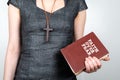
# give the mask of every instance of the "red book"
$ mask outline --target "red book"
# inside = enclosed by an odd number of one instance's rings
[[[102,43],[95,34],[96,33],[92,32],[90,33],[78,40],[77,40],[69,45],[61,49],[61,52],[68,64],[75,75],[77,75],[85,69],[85,65],[84,62],[86,57],[90,56],[94,56],[98,58],[99,59],[107,55],[108,55],[108,51]]]

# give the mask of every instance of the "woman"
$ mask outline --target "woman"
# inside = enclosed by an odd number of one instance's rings
[[[66,46],[76,40],[80,39],[83,35],[86,17],[86,12],[87,6],[84,0],[10,0],[8,1],[9,9],[8,7],[9,19],[9,39],[6,58],[5,64],[4,79],[5,80],[57,80],[76,80],[76,76],[74,75],[64,59],[60,52],[60,49]],[[89,73],[97,70],[101,67],[101,63],[100,62],[97,58],[93,57],[88,57],[85,62],[85,66],[86,66],[85,72]],[[109,60],[109,57],[107,57],[102,60]]]

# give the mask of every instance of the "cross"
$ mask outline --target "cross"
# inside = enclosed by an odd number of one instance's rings
[[[42,29],[46,31],[46,40],[48,43],[49,36],[49,32],[54,30],[51,28],[50,29],[50,25],[48,23],[45,28]]]

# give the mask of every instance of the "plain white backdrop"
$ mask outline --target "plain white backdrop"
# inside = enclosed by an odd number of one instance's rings
[[[109,62],[106,62],[102,61],[102,65],[103,64],[101,69],[94,73],[90,73],[90,74],[84,72],[77,76],[78,80],[116,80],[120,79],[119,71],[120,65],[119,61],[120,61],[120,27],[120,8],[119,10],[120,4],[119,6],[120,0],[86,0],[86,2],[88,6],[87,15],[87,19],[86,24],[85,31],[84,35],[92,31],[94,31],[107,48],[109,50],[111,59]],[[7,3],[7,0],[0,0],[0,80],[3,80],[4,61],[4,60],[6,52],[7,45],[8,39],[8,15],[7,11],[8,7],[6,3]]]

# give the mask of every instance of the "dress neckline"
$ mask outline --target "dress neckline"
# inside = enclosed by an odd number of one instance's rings
[[[64,7],[62,7],[52,12],[52,14],[53,14],[64,9],[66,6],[66,0],[64,0],[64,5],[65,3]],[[37,6],[36,1],[37,0],[33,0],[35,7],[40,10],[44,12],[45,10]],[[46,11],[46,13],[51,14],[50,12]]]

